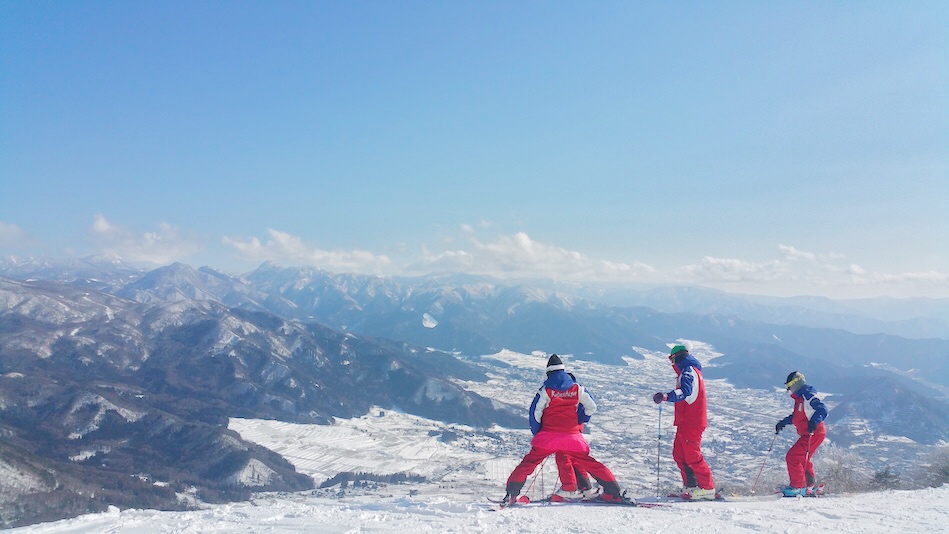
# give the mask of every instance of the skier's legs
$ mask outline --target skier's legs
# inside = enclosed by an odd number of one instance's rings
[[[592,484],[588,473],[582,470],[576,466],[573,467],[576,479],[577,489],[580,491],[586,491],[592,488]]]
[[[697,487],[698,485],[695,472],[692,469],[686,462],[680,467],[680,471],[684,474],[684,483],[685,487]]]
[[[676,429],[676,436],[672,441],[672,459],[679,468],[679,474],[682,478],[682,485],[688,488],[695,485],[695,475],[689,471],[688,467],[685,463],[685,439],[680,429]]]
[[[609,468],[588,454],[576,453],[570,453],[569,455],[574,465],[579,469],[587,472],[602,484],[605,482],[615,482],[616,478]]]
[[[575,467],[568,454],[563,451],[556,451],[555,456],[556,464],[560,478],[562,489],[566,491],[576,491],[578,482],[575,471]]]
[[[701,452],[701,442],[704,429],[684,427],[677,429],[677,438],[680,432],[683,434],[682,452],[687,478],[690,473],[697,486],[703,489],[714,489],[715,485],[711,471]]]
[[[801,436],[789,450],[786,455],[786,460],[789,479],[789,485],[794,488],[801,488],[806,487],[805,467],[804,465],[805,457],[808,456],[807,446],[808,436]]]
[[[579,490],[583,491],[591,488],[592,486],[586,472],[577,466],[566,452],[562,451],[557,451],[555,458],[563,489],[568,491]],[[568,478],[563,471],[569,471],[573,473],[574,479],[574,486],[568,486]]]
[[[507,481],[506,490],[508,494],[515,496],[519,494],[525,483],[528,477],[545,458],[554,453],[553,451],[532,447],[530,451],[525,455],[520,463],[515,468],[512,472]]]
[[[569,453],[570,458],[574,466],[583,471],[585,471],[595,478],[603,489],[603,493],[609,495],[619,496],[621,491],[614,475],[609,468],[595,459],[587,453]]]
[[[805,473],[806,485],[810,486],[816,484],[816,474],[812,460],[817,449],[823,441],[826,435],[822,433],[820,434],[816,433],[810,436],[809,445],[810,449],[807,455],[807,464],[804,468]]]

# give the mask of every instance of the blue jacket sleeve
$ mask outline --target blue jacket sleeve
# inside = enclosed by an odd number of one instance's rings
[[[679,379],[679,388],[668,393],[668,402],[679,402],[685,400],[692,394],[693,388],[693,374],[688,372],[683,372]]]
[[[788,416],[781,420],[781,423],[786,426],[792,424],[793,420],[793,412],[792,414]]]
[[[584,405],[580,403],[577,410],[578,419],[578,423],[583,424],[588,423],[591,419],[592,416],[587,414]],[[592,395],[591,396],[592,399]]]
[[[826,418],[828,413],[824,404],[821,399],[811,392],[807,391],[804,393],[805,401],[809,402],[810,405],[814,412],[809,421],[815,425],[819,424]],[[809,399],[806,397],[810,396]]]
[[[529,412],[529,419],[531,431],[535,436],[541,429],[541,423],[535,419],[535,410],[540,398],[540,391],[535,396],[530,407]]]

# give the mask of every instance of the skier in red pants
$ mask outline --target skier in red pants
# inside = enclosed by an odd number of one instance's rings
[[[554,494],[562,500],[575,500],[583,497],[577,489],[577,481],[574,468],[587,472],[598,481],[604,493],[598,498],[607,502],[625,502],[614,475],[606,466],[589,455],[590,449],[582,434],[582,426],[598,408],[591,395],[567,373],[560,357],[554,353],[549,359],[546,368],[547,378],[535,396],[529,411],[531,429],[534,434],[531,449],[509,476],[506,485],[505,503],[515,502],[527,479],[544,459],[553,454],[562,453],[569,461],[557,462],[562,487]]]
[[[601,488],[592,486],[589,474],[573,464],[569,456],[563,452],[556,452],[555,457],[559,473],[567,469],[573,469],[576,480],[576,487],[580,494],[580,498],[587,500],[591,500],[596,498],[600,494]],[[591,416],[580,417],[578,412],[578,419],[581,424],[580,432],[583,433],[583,423],[588,422]],[[576,383],[576,377],[572,372],[567,373]],[[577,411],[582,410],[582,404]]]
[[[791,392],[791,397],[794,401],[794,408],[792,413],[777,423],[775,429],[777,434],[786,426],[793,423],[799,436],[798,440],[789,450],[786,456],[786,460],[790,484],[782,489],[785,496],[807,495],[812,496],[822,492],[815,488],[816,477],[812,460],[815,452],[826,437],[826,428],[823,421],[827,416],[827,410],[814,387],[806,384],[804,375],[796,371],[789,374],[786,380],[786,389]]]
[[[707,426],[707,411],[705,387],[701,371],[702,366],[689,352],[686,346],[678,344],[672,347],[669,358],[677,375],[676,389],[667,393],[657,392],[653,397],[654,402],[658,404],[664,401],[672,402],[676,405],[674,423],[676,430],[673,446],[673,458],[679,468],[684,487],[683,498],[698,500],[714,500],[716,492],[712,473],[701,452],[701,444],[702,436]]]
[[[593,500],[599,495],[602,488],[593,486],[591,482],[589,474],[573,464],[569,456],[563,452],[556,452],[555,459],[557,464],[558,472],[562,472],[565,469],[572,469],[574,473],[576,481],[576,487],[580,498],[584,500]]]

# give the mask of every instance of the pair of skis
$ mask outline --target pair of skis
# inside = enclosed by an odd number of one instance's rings
[[[495,505],[497,510],[513,507],[544,506],[578,505],[583,506],[638,506],[638,501],[624,497],[621,501],[608,501],[601,498],[582,500],[554,500],[550,498],[546,498],[536,501],[531,501],[527,496],[521,496],[513,501],[499,500],[488,498],[488,501]]]
[[[532,501],[526,496],[521,496],[513,502],[488,498],[488,501],[494,505],[494,509],[499,510],[511,507],[529,507],[551,505],[555,506],[562,505],[599,506],[634,506],[648,508],[673,505],[679,503],[729,502],[722,493],[717,492],[714,499],[690,499],[687,494],[674,493],[663,497],[645,497],[633,499],[624,497],[623,501],[605,501],[599,498],[590,500],[558,501],[548,497],[537,501]],[[824,496],[824,484],[815,487],[815,493],[808,495],[797,495],[789,497],[810,498]],[[785,497],[780,490],[774,495]]]

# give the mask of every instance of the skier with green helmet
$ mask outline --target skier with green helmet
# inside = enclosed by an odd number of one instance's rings
[[[715,484],[711,471],[701,452],[702,435],[707,427],[707,412],[706,393],[701,364],[689,352],[691,342],[673,345],[669,355],[669,359],[677,375],[676,388],[668,393],[656,392],[652,399],[658,404],[665,401],[674,403],[676,432],[673,444],[673,458],[679,468],[685,490],[680,496],[685,499],[698,500],[712,500],[716,498]]]

